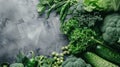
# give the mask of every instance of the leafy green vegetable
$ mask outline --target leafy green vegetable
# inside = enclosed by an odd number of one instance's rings
[[[22,63],[23,63],[25,67],[36,67],[38,63],[35,59],[35,55],[33,51],[31,51],[29,52],[31,57],[28,56],[24,56],[23,60],[22,58]]]
[[[22,62],[25,66],[26,67],[36,67],[38,63],[35,59],[36,58],[31,58],[29,59],[28,57],[24,57],[23,60],[23,62]]]
[[[66,22],[62,24],[61,28],[63,32],[63,33],[67,35],[70,42],[69,43],[69,47],[68,47],[71,54],[76,54],[81,53],[85,51],[89,48],[97,43],[102,44],[99,40],[96,39],[97,35],[96,32],[91,29],[86,27],[82,27],[80,26],[78,21],[73,19],[71,19]]]
[[[98,44],[98,40],[96,38],[95,40],[96,34],[93,30],[85,28],[75,28],[77,29],[73,30],[73,33],[72,31],[69,37],[68,37],[70,41],[69,46],[70,44],[69,49],[69,50],[72,54],[76,54],[81,53],[85,51],[90,47],[96,44],[97,42]]]
[[[67,58],[66,61],[63,62],[62,67],[91,67],[91,65],[86,63],[83,59],[70,56],[70,57]]]
[[[112,11],[110,10],[114,11],[118,11],[120,7],[120,0],[84,0],[83,3],[85,7],[84,8],[86,11],[91,12],[95,10],[102,11]]]
[[[110,44],[120,43],[120,15],[118,14],[111,14],[113,15],[109,15],[105,18],[102,28],[101,27],[103,34],[103,39]]]
[[[71,19],[61,25],[61,30],[62,30],[64,34],[69,35],[73,29],[74,31],[75,28],[79,28],[78,21],[76,20]]]
[[[73,19],[77,20],[79,22],[79,26],[82,27],[90,27],[88,28],[93,27],[97,24],[101,24],[100,23],[103,19],[101,14],[100,13],[100,12],[87,13],[83,12],[75,12],[77,13],[73,13]]]

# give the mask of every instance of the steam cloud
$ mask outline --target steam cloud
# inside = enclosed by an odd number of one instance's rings
[[[36,10],[36,4],[39,2],[36,0],[0,0],[0,62],[6,61],[11,62],[11,60],[13,61],[16,54],[18,54],[19,51],[22,51],[26,53],[31,50],[33,50],[37,52],[37,54],[41,54],[48,55],[53,51],[61,52],[60,51],[60,49],[62,46],[67,44],[67,40],[64,37],[60,31],[60,24],[59,19],[53,12],[51,15],[49,19],[47,20],[42,17],[38,18],[38,14]]]

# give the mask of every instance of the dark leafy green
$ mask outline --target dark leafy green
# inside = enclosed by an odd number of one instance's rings
[[[100,12],[87,13],[83,12],[80,13],[76,12],[77,13],[73,13],[73,19],[77,20],[79,22],[79,26],[82,27],[90,27],[88,28],[93,27],[97,24],[101,23],[102,25],[101,21],[103,20],[101,13],[100,15]]]

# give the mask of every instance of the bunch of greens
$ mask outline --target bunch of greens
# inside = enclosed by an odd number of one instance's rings
[[[100,26],[98,25],[102,23],[99,22],[103,21],[102,15],[100,15],[100,12],[89,13],[81,12],[77,12],[72,14],[73,17],[66,22],[64,23],[62,23],[61,28],[63,29],[61,29],[65,35],[66,34],[69,35],[69,34],[73,29],[81,27],[81,28],[86,27],[90,28],[98,26],[96,27]]]
[[[66,17],[69,12],[70,7],[77,4],[80,0],[40,0],[40,2],[37,7],[38,12],[41,14],[46,11],[44,10],[47,10],[47,19],[49,16],[51,11],[54,10],[59,14],[60,14],[60,20],[63,21],[64,21]]]
[[[92,30],[87,28],[75,28],[77,29],[73,30],[73,33],[72,31],[69,37],[68,37],[70,41],[69,46],[69,51],[73,54],[77,54],[85,52],[85,51],[94,46],[98,43],[102,44],[101,43],[98,39],[97,41],[96,36],[97,36],[95,32],[95,31]]]
[[[67,35],[70,42],[69,43],[69,48],[68,46],[70,53],[75,54],[81,53],[85,51],[89,48],[97,43],[101,43],[100,44],[102,43],[100,41],[96,39],[97,35],[96,32],[91,29],[86,27],[82,27],[81,29],[81,27],[78,22],[79,21],[73,20],[75,19],[71,19],[66,22],[62,24],[64,25],[62,25],[61,28],[65,35],[66,34]]]
[[[120,0],[84,0],[84,2],[83,3],[85,7],[84,8],[86,11],[91,12],[95,10],[100,11],[118,11],[120,7]]]

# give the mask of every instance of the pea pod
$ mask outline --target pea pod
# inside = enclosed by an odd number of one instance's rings
[[[58,8],[59,8],[66,2],[60,2],[56,4],[53,4],[49,10],[47,12],[47,18],[49,18],[50,12],[55,9]]]
[[[66,11],[66,9],[70,8],[68,6],[70,5],[70,1],[68,0],[66,4],[64,5],[63,6],[60,12],[60,19],[61,21],[64,14]]]
[[[61,19],[62,23],[64,21],[67,15],[67,10],[66,10],[63,15]]]

